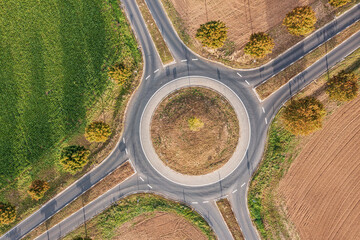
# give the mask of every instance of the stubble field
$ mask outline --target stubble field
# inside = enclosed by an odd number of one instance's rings
[[[285,199],[286,208],[291,220],[295,223],[297,229],[302,239],[359,239],[360,235],[360,150],[359,146],[360,140],[360,96],[356,99],[340,107],[326,122],[322,130],[314,134],[293,163],[284,178],[280,181],[279,192]]]

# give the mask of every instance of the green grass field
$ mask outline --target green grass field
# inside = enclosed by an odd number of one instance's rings
[[[9,202],[17,196],[12,190],[24,192],[33,179],[42,178],[52,179],[50,168],[62,172],[57,160],[60,150],[75,134],[82,133],[86,124],[90,120],[88,113],[102,95],[111,82],[108,78],[106,71],[108,67],[116,63],[128,62],[136,68],[141,61],[141,55],[123,12],[120,8],[118,0],[66,0],[62,1],[50,0],[45,1],[31,0],[8,0],[0,2],[1,13],[0,18],[0,84],[0,200]]]

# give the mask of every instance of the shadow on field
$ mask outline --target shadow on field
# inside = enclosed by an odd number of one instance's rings
[[[101,14],[101,7],[98,1],[82,1],[78,3],[73,3],[68,1],[58,0],[60,16],[60,36],[63,52],[63,76],[64,74],[62,107],[66,133],[80,127],[85,119],[87,110],[85,106],[87,106],[97,97],[101,95],[106,85],[107,78],[103,76],[101,70],[103,62],[105,58],[106,37],[104,20]]]

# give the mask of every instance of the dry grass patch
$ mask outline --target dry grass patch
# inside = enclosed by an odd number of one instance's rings
[[[356,22],[350,27],[346,29],[328,41],[300,59],[293,64],[288,67],[274,76],[268,79],[267,81],[256,87],[256,91],[259,96],[262,100],[269,96],[294,77],[316,62],[318,60],[324,56],[333,49],[354,34],[360,29],[360,22]]]
[[[145,22],[151,36],[154,42],[163,64],[167,64],[173,61],[174,61],[170,51],[167,46],[155,22],[144,0],[136,0],[137,3]]]
[[[239,123],[234,110],[227,100],[222,96],[212,90],[197,88],[187,88],[179,90],[171,94],[163,100],[156,110],[153,116],[151,126],[151,136],[153,141],[153,145],[158,155],[166,165],[178,172],[191,175],[202,175],[213,171],[224,165],[231,157],[237,145],[239,137]]]
[[[242,234],[242,232],[234,214],[231,207],[230,203],[228,199],[224,198],[225,199],[218,200],[216,203],[228,227],[231,233],[235,240],[244,240],[244,238]]]
[[[33,239],[57,224],[66,218],[70,215],[97,198],[126,179],[131,176],[135,173],[129,161],[127,161],[118,168],[80,196],[47,220],[29,233],[24,239]]]

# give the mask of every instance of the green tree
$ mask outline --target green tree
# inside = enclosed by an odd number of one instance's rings
[[[95,121],[88,125],[85,130],[85,136],[88,141],[93,142],[105,142],[111,134],[111,130],[109,125],[104,122],[100,121]]]
[[[246,44],[244,49],[245,53],[257,58],[262,58],[266,56],[267,54],[271,53],[274,46],[274,42],[272,38],[267,34],[262,32],[258,32],[260,33],[255,33],[250,36],[250,41]]]
[[[10,204],[5,203],[1,202],[0,203],[0,224],[3,225],[7,225],[15,221],[16,217],[16,211],[15,207]]]
[[[80,170],[86,165],[88,161],[88,157],[90,153],[90,151],[86,149],[86,148],[82,146],[73,145],[71,146],[65,147],[62,151],[61,155],[60,162],[65,170],[73,174]]]
[[[117,83],[122,86],[126,86],[129,82],[130,76],[132,75],[132,71],[131,68],[126,66],[122,64],[118,64],[111,67],[109,68],[108,73],[109,77],[115,81]]]
[[[283,26],[284,24],[287,28],[288,32],[294,35],[298,36],[302,35],[306,35],[312,32],[315,28],[314,26],[316,22],[316,17],[315,13],[312,9],[312,8],[308,6],[303,6],[305,7],[297,7],[287,14],[283,21]]]
[[[353,99],[357,96],[358,92],[358,77],[353,73],[346,73],[345,71],[341,71],[336,75],[329,79],[327,83],[327,87],[326,91],[331,99],[339,101],[349,101]]]
[[[223,46],[225,41],[227,38],[227,28],[223,22],[219,21],[211,21],[204,24],[201,24],[199,29],[198,29],[196,34],[196,38],[199,39],[204,46],[215,49]]]
[[[340,7],[345,5],[350,2],[352,1],[350,0],[328,0],[329,4],[334,7]]]
[[[307,135],[322,127],[322,120],[326,113],[323,104],[315,98],[311,97],[306,97],[301,99],[292,101],[284,110],[281,116],[282,121],[284,124],[286,129],[296,135]]]
[[[44,196],[45,192],[49,190],[50,186],[49,186],[48,182],[40,180],[34,180],[30,186],[28,190],[28,194],[32,197],[32,199],[38,200],[42,198]]]

